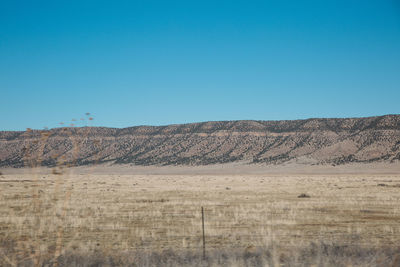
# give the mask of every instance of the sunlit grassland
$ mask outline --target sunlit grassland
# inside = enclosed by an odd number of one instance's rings
[[[0,179],[0,235],[2,240],[0,256],[2,265],[10,266],[29,261],[33,265],[42,265],[45,261],[56,265],[58,257],[68,253],[113,255],[120,253],[150,253],[168,251],[176,253],[202,253],[201,206],[205,208],[206,252],[210,257],[218,251],[233,251],[237,253],[255,253],[268,248],[270,261],[265,261],[262,265],[275,265],[289,257],[291,262],[303,263],[300,255],[292,252],[309,248],[312,243],[316,244],[316,254],[323,253],[320,244],[346,247],[350,249],[374,251],[396,248],[400,240],[400,175],[276,175],[128,175],[82,174],[74,173],[72,168],[61,175],[30,172],[24,174],[2,175]],[[394,261],[393,255],[380,259],[374,256],[371,261]],[[310,255],[311,261],[322,262],[317,256]],[[298,198],[301,193],[308,194],[310,198]]]

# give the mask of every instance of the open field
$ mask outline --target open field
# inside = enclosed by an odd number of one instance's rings
[[[223,265],[217,261],[201,261],[202,249],[201,206],[205,209],[206,250],[209,257],[222,251],[257,256],[258,262],[249,265],[291,266],[308,265],[338,266],[324,258],[327,249],[334,247],[357,252],[358,258],[352,259],[344,252],[336,257],[345,266],[390,266],[396,258],[396,249],[400,243],[400,174],[335,174],[331,173],[319,174],[189,174],[128,174],[126,170],[116,174],[98,171],[91,173],[76,169],[63,170],[63,174],[52,174],[47,170],[27,170],[0,175],[0,266],[42,265],[45,261],[55,266],[60,256],[69,253],[83,255],[111,255],[125,253],[162,253],[168,250],[175,255],[189,252],[198,264]],[[235,258],[229,265],[245,265],[244,261]],[[149,266],[156,265],[149,256],[146,261]],[[307,251],[309,259],[303,258],[302,249]],[[267,248],[270,254],[258,254]],[[298,198],[302,193],[310,197]],[[136,255],[131,264],[140,259]],[[110,265],[126,265],[126,263],[115,263]]]

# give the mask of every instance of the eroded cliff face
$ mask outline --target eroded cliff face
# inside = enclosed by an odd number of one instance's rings
[[[106,163],[145,165],[200,165],[243,161],[251,163],[278,164],[294,160],[307,164],[343,164],[351,162],[372,162],[377,161],[394,162],[400,159],[400,115],[389,115],[377,117],[340,119],[315,119],[284,121],[230,121],[197,123],[154,127],[150,126],[142,126],[119,129],[98,127],[70,128],[60,128],[43,131],[36,130],[19,132],[0,132],[0,167],[18,167],[38,165],[53,166],[63,163],[82,165]]]

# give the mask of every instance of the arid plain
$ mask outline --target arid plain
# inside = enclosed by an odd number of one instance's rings
[[[210,122],[162,126],[142,126],[119,129],[99,127],[66,127],[54,129],[0,132],[0,266],[400,266],[400,114],[376,117],[340,119],[313,119],[290,121],[240,121]],[[202,207],[204,211],[204,236],[202,218]]]
[[[396,260],[396,250],[400,241],[400,164],[358,164],[341,167],[306,167],[290,164],[285,167],[260,167],[236,164],[201,167],[109,167],[103,166],[62,169],[55,171],[49,168],[25,169],[3,169],[0,181],[0,233],[2,245],[0,261],[2,266],[37,265],[55,266],[61,255],[102,255],[102,265],[172,265],[303,266],[320,265],[327,266],[391,266]],[[206,261],[202,260],[202,237],[201,206],[205,212]],[[167,251],[184,261],[171,261],[171,256],[162,255]],[[192,253],[193,261],[184,262],[185,253]],[[111,263],[105,259],[117,256],[120,261]],[[333,255],[335,247],[341,251],[338,255]],[[154,259],[154,253],[159,253],[158,259]]]

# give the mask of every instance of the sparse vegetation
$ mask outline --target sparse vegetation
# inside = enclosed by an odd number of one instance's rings
[[[310,198],[310,195],[303,193],[299,195],[298,198]]]
[[[275,248],[268,247],[258,248],[254,248],[250,251],[236,248],[227,250],[221,249],[213,249],[204,260],[202,254],[197,251],[168,250],[160,251],[143,251],[139,250],[131,251],[102,251],[82,252],[78,250],[73,250],[67,251],[55,259],[45,259],[40,263],[44,266],[66,266],[70,267],[87,266],[130,266],[134,267],[159,266],[167,267],[180,266],[249,266],[253,267],[276,266],[319,266],[334,267],[357,266],[361,267],[368,266],[390,266],[394,267],[398,266],[400,257],[399,248],[386,248],[370,249],[354,246],[338,246],[322,243],[311,243],[310,245],[277,252]],[[34,266],[34,260],[28,257],[20,260],[18,266]],[[13,266],[3,258],[0,262],[3,266]],[[0,244],[3,247],[11,245],[4,242]]]
[[[108,266],[153,266],[202,265],[277,266],[281,261],[284,266],[307,266],[321,262],[327,266],[376,266],[390,266],[385,264],[394,261],[397,245],[400,241],[400,231],[397,225],[400,218],[400,197],[395,187],[376,187],[377,183],[391,179],[390,184],[397,185],[400,181],[400,176],[342,176],[328,175],[324,176],[206,175],[132,175],[96,173],[81,175],[72,169],[64,169],[63,175],[56,175],[39,169],[37,174],[4,174],[0,184],[0,226],[2,265],[37,266],[45,264],[64,266],[91,266],[97,264]],[[207,262],[201,261],[201,206],[205,207],[206,218]],[[298,200],[296,192],[312,188],[312,198],[304,202]]]
[[[64,128],[55,133],[50,130],[38,131],[30,129],[23,134],[35,139],[23,146],[23,158],[13,158],[10,164],[32,167],[19,172],[0,173],[0,266],[283,266],[389,266],[400,261],[397,248],[400,241],[400,229],[397,225],[400,218],[399,175],[321,175],[317,176],[293,175],[194,175],[189,173],[181,175],[139,175],[114,172],[108,175],[101,167],[94,172],[72,166],[107,162],[110,158],[101,152],[105,142],[92,128]],[[232,141],[217,136],[217,146],[201,157],[193,156],[185,158],[185,163],[219,163],[221,159],[215,152],[224,148],[223,161],[230,161],[236,147],[225,150],[224,145]],[[137,154],[127,162],[139,160],[152,165],[155,147],[167,145],[162,138],[158,143],[142,149],[134,144],[123,148]],[[173,150],[178,152],[169,157],[160,159],[168,164],[181,164],[178,153],[188,153],[186,147],[176,143]],[[200,206],[205,208],[207,259],[202,258],[202,235]],[[287,138],[278,138],[257,154],[259,158],[273,147],[283,144]],[[62,136],[64,150],[58,151],[49,140],[56,135]],[[289,154],[285,152],[285,156],[263,157],[274,162],[289,158]],[[7,140],[20,136],[3,133]],[[248,130],[231,124],[237,130]],[[54,168],[39,168],[43,165]],[[88,121],[93,120],[87,113]],[[182,127],[177,132],[186,130]]]

